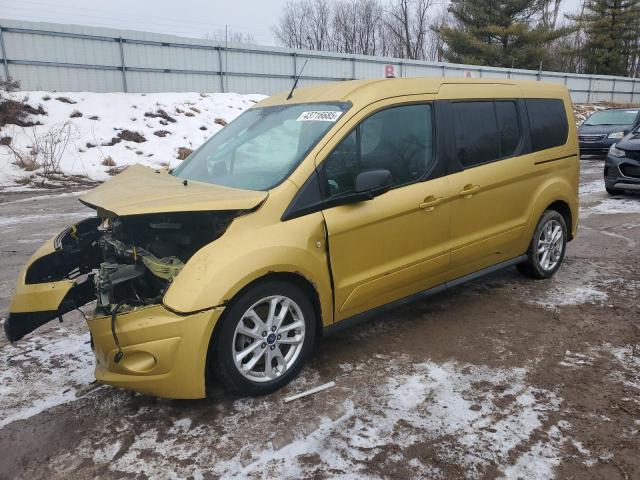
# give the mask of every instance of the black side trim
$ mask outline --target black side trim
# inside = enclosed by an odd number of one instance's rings
[[[296,194],[281,217],[281,221],[285,221],[312,213],[321,209],[322,197],[318,175],[316,169],[313,172]]]
[[[578,155],[576,154],[570,154],[572,155],[568,155],[561,157],[559,157],[547,160],[536,162],[535,161],[534,165],[539,165],[557,161],[562,160],[576,156]]]
[[[508,267],[521,263],[527,259],[527,255],[522,255],[509,260],[505,261],[453,280],[409,296],[353,316],[333,324],[324,328],[323,335],[330,335],[342,330],[379,315],[389,310],[397,308],[428,297],[453,287],[472,281]]]

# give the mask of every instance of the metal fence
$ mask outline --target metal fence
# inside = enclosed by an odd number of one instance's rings
[[[530,79],[566,84],[575,103],[607,101],[622,103],[640,103],[640,79],[595,75],[585,75],[431,62],[243,45],[226,45],[220,42],[144,32],[0,19],[1,76],[10,76],[20,81],[23,90],[44,90],[110,92],[116,91],[131,92],[193,91],[271,94],[289,88],[296,72],[307,62],[299,86],[311,85],[331,81],[382,77],[391,72],[400,77],[417,76]]]

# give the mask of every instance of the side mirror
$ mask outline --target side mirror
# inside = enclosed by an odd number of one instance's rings
[[[356,178],[355,183],[355,190],[357,193],[368,192],[388,188],[393,183],[391,173],[385,169],[378,169],[374,170],[371,170],[359,173]]]

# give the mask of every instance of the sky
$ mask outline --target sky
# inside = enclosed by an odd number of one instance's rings
[[[277,23],[286,0],[77,0],[0,0],[0,18],[66,23],[147,31],[200,38],[210,35],[224,36],[225,24],[231,30],[251,35],[257,44],[268,45],[276,45],[271,28]],[[563,0],[562,11],[574,11],[580,0]]]

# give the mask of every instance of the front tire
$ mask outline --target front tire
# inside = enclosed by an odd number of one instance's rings
[[[566,249],[567,235],[567,227],[563,217],[559,212],[552,210],[546,210],[542,216],[534,232],[527,254],[527,260],[516,266],[520,273],[526,276],[536,279],[544,279],[549,278],[554,275],[559,268],[564,258]]]
[[[616,196],[622,194],[623,192],[623,190],[607,187],[605,185],[605,188],[608,194],[612,196]]]
[[[316,322],[314,309],[310,300],[304,291],[291,283],[273,280],[258,284],[240,293],[226,309],[215,343],[215,350],[212,356],[213,365],[218,377],[228,389],[244,395],[256,395],[267,394],[283,387],[297,375],[311,353],[314,344]]]

